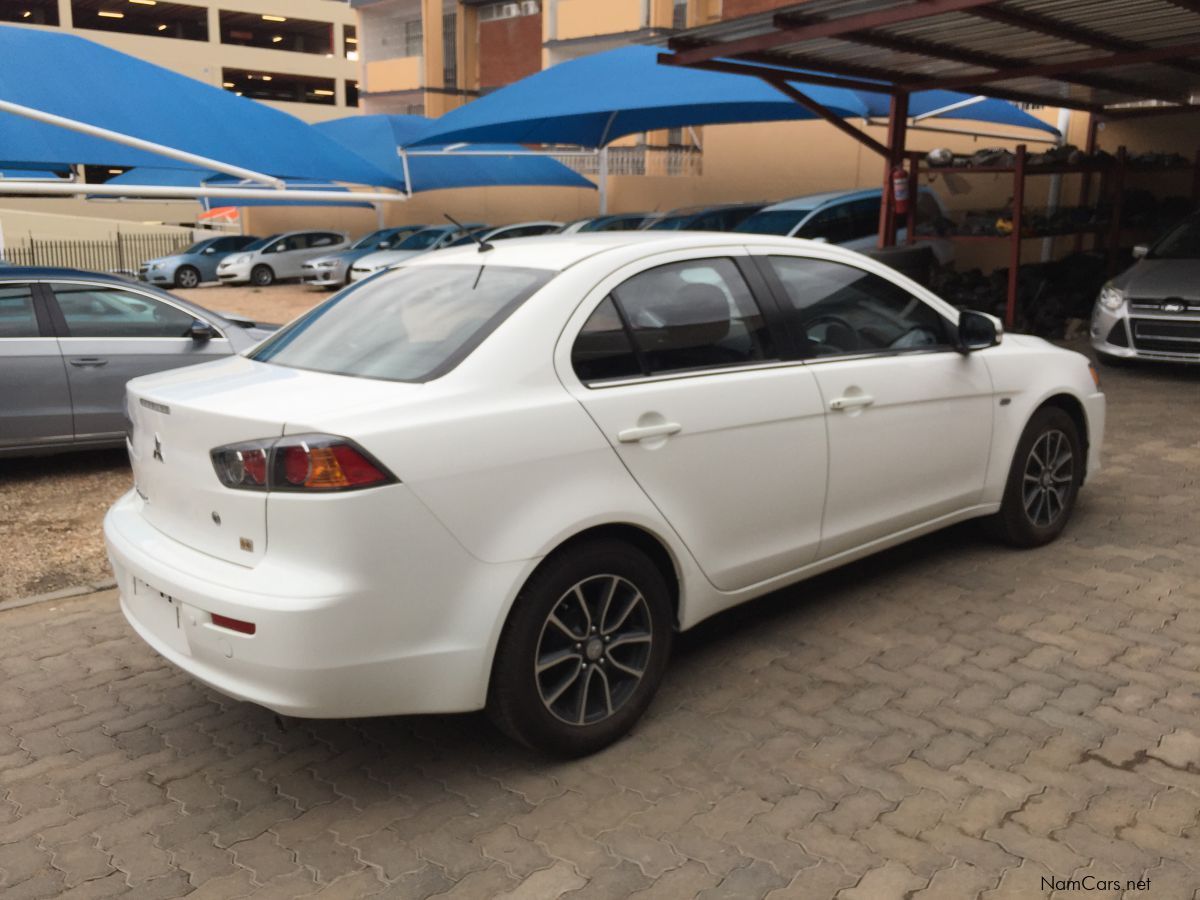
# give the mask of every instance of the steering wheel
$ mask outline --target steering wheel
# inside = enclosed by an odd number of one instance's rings
[[[851,352],[859,349],[860,344],[856,330],[847,320],[836,315],[826,313],[817,316],[803,323],[804,331],[809,340],[821,345],[830,347],[843,352]],[[821,325],[838,326],[838,336],[844,340],[832,343],[827,340],[821,340],[811,336],[811,330]],[[827,328],[825,338],[831,337]]]

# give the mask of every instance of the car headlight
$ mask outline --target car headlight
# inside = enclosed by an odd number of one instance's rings
[[[163,263],[159,262],[154,262],[149,265],[149,270],[154,271],[159,270],[163,268]]]
[[[1107,283],[1101,290],[1098,299],[1101,306],[1110,311],[1115,312],[1119,310],[1125,305],[1127,298],[1126,292]]]

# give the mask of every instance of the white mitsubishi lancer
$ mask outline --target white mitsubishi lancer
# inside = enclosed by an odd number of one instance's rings
[[[1001,335],[992,317],[957,310],[881,263],[828,244],[756,235],[637,232],[520,239],[429,254],[352,286],[288,325],[244,356],[135,379],[127,391],[135,487],[107,513],[105,532],[125,615],[138,634],[166,659],[222,693],[298,717],[343,717],[487,710],[508,734],[562,755],[594,752],[627,732],[647,708],[665,673],[673,634],[729,607],[949,524],[985,516],[999,537],[1019,546],[1045,545],[1064,530],[1084,479],[1098,468],[1106,404],[1087,358],[1025,335]]]

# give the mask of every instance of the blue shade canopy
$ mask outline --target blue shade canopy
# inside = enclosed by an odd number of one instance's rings
[[[392,186],[390,178],[370,163],[293,116],[73,35],[0,25],[0,99],[270,175],[320,178],[376,186]],[[0,111],[0,165],[18,170],[46,164],[176,167],[185,165],[163,156]]]
[[[561,163],[545,156],[493,155],[507,153],[527,153],[527,149],[517,144],[463,147],[466,151],[482,151],[490,154],[485,156],[448,155],[444,157],[413,156],[408,160],[413,193],[439,189],[487,186],[560,186],[595,189],[592,182]],[[324,122],[314,127],[402,182],[405,172],[397,148],[412,146],[437,125],[437,121],[414,115],[362,115]],[[435,152],[444,148],[434,145],[425,145],[420,150]]]
[[[597,148],[628,134],[686,126],[811,119],[817,116],[758,78],[658,64],[659,47],[627,46],[560,63],[473,101],[436,119],[435,127],[415,141],[414,145],[472,142],[561,143]],[[838,116],[849,117],[887,116],[889,96],[839,88],[796,83],[803,92]],[[990,100],[946,112],[945,118],[973,119],[1058,133],[1055,129],[1004,101]],[[944,90],[913,95],[910,116],[941,108],[971,96]]]
[[[246,185],[240,183],[232,177],[198,169],[138,167],[109,179],[106,183],[112,185],[187,187]],[[272,188],[263,187],[261,198],[247,198],[227,199],[216,197],[203,197],[197,199],[205,209],[229,206],[245,207],[254,206],[328,206],[364,208],[370,208],[372,204],[345,198],[331,197],[329,201],[289,199]],[[284,179],[285,186],[290,189],[327,191],[333,194],[350,194],[347,188],[325,181],[309,179]]]

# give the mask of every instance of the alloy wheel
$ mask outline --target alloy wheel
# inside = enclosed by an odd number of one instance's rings
[[[547,711],[563,722],[575,726],[593,725],[612,716],[627,702],[645,675],[650,659],[653,641],[650,608],[641,592],[632,582],[620,576],[604,573],[577,582],[558,599],[543,624],[535,653],[534,672],[540,698]]]
[[[1053,429],[1045,432],[1034,442],[1026,462],[1023,479],[1022,496],[1026,517],[1035,526],[1044,528],[1053,525],[1066,510],[1074,477],[1074,457],[1069,439],[1061,430]]]
[[[200,279],[197,273],[192,268],[184,268],[179,272],[178,277],[179,287],[187,289],[194,288],[199,285]]]

